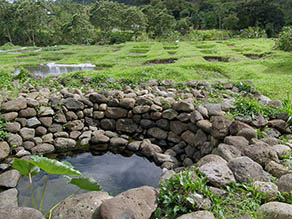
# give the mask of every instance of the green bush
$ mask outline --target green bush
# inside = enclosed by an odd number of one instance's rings
[[[132,41],[131,40],[134,34],[133,32],[119,31],[113,31],[112,33],[111,31],[111,35],[110,42],[112,44],[119,43],[123,43],[128,41]]]
[[[259,114],[260,115],[264,116],[267,120],[276,118],[280,115],[281,111],[281,110],[272,106],[265,106],[258,102],[257,100],[246,97],[240,97],[242,96],[238,97],[234,103],[235,109],[233,109],[229,112],[234,116],[238,116],[241,117],[250,116],[254,119],[256,119]]]
[[[6,123],[1,117],[1,113],[0,115],[0,142],[8,139],[8,135],[6,127]]]
[[[9,73],[5,71],[0,71],[0,89],[11,89],[13,87],[12,82],[12,74]]]
[[[245,29],[242,30],[239,36],[242,38],[246,38],[250,39],[255,38],[266,38],[267,36],[266,31],[257,26],[255,27],[249,27]]]
[[[12,49],[16,48],[16,46],[9,42],[7,43],[3,44],[5,45],[0,46],[0,50],[5,50]]]
[[[276,48],[281,50],[288,51],[292,51],[292,26],[286,26],[288,27],[284,27],[282,31],[279,35],[279,37],[276,41]]]
[[[190,31],[190,33],[185,36],[186,39],[191,40],[199,40],[203,41],[207,40],[225,40],[230,39],[233,37],[234,33],[233,31],[223,30],[192,30],[194,31]]]

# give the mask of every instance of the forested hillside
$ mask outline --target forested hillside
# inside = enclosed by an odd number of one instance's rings
[[[84,0],[16,0],[11,3],[7,0],[0,0],[0,44],[8,42],[21,45],[38,45],[69,44],[89,44],[125,41],[131,38],[136,38],[142,34],[146,34],[149,38],[155,38],[167,35],[174,32],[183,35],[192,30],[203,29],[223,29],[235,31],[240,31],[249,27],[257,27],[266,31],[268,37],[274,37],[281,31],[282,27],[292,23],[292,2],[288,0],[193,0],[189,1],[183,0],[126,0],[106,1]]]

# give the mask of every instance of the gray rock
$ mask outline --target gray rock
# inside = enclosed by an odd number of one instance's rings
[[[97,218],[99,214],[99,208],[103,201],[104,201],[110,198],[110,196],[105,192],[97,192],[93,191],[95,192],[90,192],[82,194],[75,195],[62,201],[53,211],[51,217],[53,219],[71,219],[76,218],[80,219],[82,218],[86,219],[93,218]]]
[[[198,120],[196,124],[197,126],[197,127],[208,133],[212,132],[211,131],[212,125],[211,121],[210,123],[209,120],[199,120],[199,122]]]
[[[46,134],[47,133],[47,129],[45,127],[41,126],[40,126],[36,128],[35,131],[36,136],[42,136]]]
[[[20,135],[22,136],[23,140],[32,140],[35,136],[35,129],[31,128],[22,128],[20,131]]]
[[[171,121],[170,124],[170,130],[174,133],[178,135],[180,135],[180,134],[188,129],[188,125],[187,124],[180,121]]]
[[[16,187],[21,176],[19,172],[17,170],[13,169],[14,170],[10,170],[5,172],[1,174],[0,175],[0,186],[6,187],[8,188],[12,188]]]
[[[159,164],[166,162],[176,163],[178,162],[176,158],[170,155],[165,154],[161,153],[154,153],[153,157],[155,162]]]
[[[54,121],[57,123],[62,123],[63,124],[67,122],[67,120],[65,114],[61,112],[58,112],[54,117]]]
[[[187,143],[195,147],[196,143],[196,135],[192,132],[188,130],[184,132],[181,136],[182,140],[183,140]]]
[[[285,192],[290,193],[292,190],[292,173],[290,173],[285,175],[284,175],[279,178],[277,182],[277,186],[278,186],[280,192]]]
[[[12,100],[2,104],[0,108],[0,110],[4,112],[8,112],[19,111],[26,108],[27,106],[27,102],[25,98],[18,98],[14,100]]]
[[[149,157],[153,157],[155,153],[161,153],[162,151],[162,149],[158,146],[154,144],[153,145],[149,139],[144,139],[141,144],[140,146],[141,152],[144,156]]]
[[[223,159],[223,158],[218,155],[213,154],[209,154],[205,156],[200,159],[196,164],[196,166],[200,167],[210,162],[215,162],[217,163],[222,162],[222,163],[227,165],[227,161]]]
[[[68,151],[74,149],[75,149],[76,145],[76,141],[72,139],[68,138],[56,138],[54,144],[55,147],[57,151]]]
[[[0,161],[8,157],[10,152],[10,148],[8,143],[4,141],[0,142]]]
[[[20,110],[19,115],[19,117],[28,118],[29,118],[33,117],[37,115],[36,110],[33,108],[25,108],[27,109]]]
[[[209,117],[208,112],[208,110],[204,107],[201,105],[200,104],[197,108],[197,110],[204,118],[208,118]]]
[[[63,130],[63,126],[61,124],[53,123],[48,129],[49,132],[53,133],[62,132]]]
[[[242,152],[243,152],[245,147],[249,144],[249,141],[245,138],[242,136],[226,136],[224,139],[224,143],[227,144],[232,145],[238,149]]]
[[[103,103],[107,103],[107,98],[103,95],[98,93],[94,93],[89,95],[89,100],[94,103],[102,104]]]
[[[272,161],[268,162],[265,166],[265,170],[271,174],[273,176],[279,178],[284,175],[289,174],[287,173],[292,173],[290,169],[289,171],[288,168],[274,161]]]
[[[273,160],[274,161],[279,162],[278,156],[276,152],[275,151],[271,149],[271,147],[264,143],[259,143],[255,144],[249,145],[244,148],[244,154],[249,157],[256,162],[264,166],[269,162]]]
[[[214,161],[213,162],[209,162],[201,166],[200,165],[199,171],[206,175],[207,180],[213,185],[217,187],[220,187],[228,184],[232,182],[235,182],[235,180],[234,176],[232,172],[227,165],[222,162],[218,162]]]
[[[237,133],[241,130],[245,128],[253,129],[252,127],[247,124],[243,122],[238,121],[234,121],[234,123],[233,121],[230,127],[230,134],[233,135],[237,135]]]
[[[169,120],[165,119],[160,119],[156,121],[156,125],[160,128],[164,129],[165,130],[169,130],[170,124]]]
[[[229,118],[225,118],[224,116],[215,116],[212,124],[211,135],[215,137],[216,138],[224,138],[229,132],[229,128],[232,122]]]
[[[83,103],[79,101],[74,99],[75,98],[69,98],[62,100],[62,102],[67,109],[70,110],[80,110],[84,109],[84,105]]]
[[[129,111],[123,108],[117,107],[108,107],[106,111],[105,112],[105,116],[108,118],[117,119],[127,117],[128,112]]]
[[[113,119],[102,119],[100,124],[102,129],[106,130],[110,130],[114,131],[116,127],[116,121]]]
[[[47,127],[47,128],[51,126],[53,122],[53,118],[51,117],[40,117],[39,120],[42,124],[43,126]]]
[[[92,134],[92,131],[86,131],[82,133],[78,138],[80,140],[86,138],[91,138]]]
[[[200,112],[196,110],[194,111],[190,114],[190,119],[192,123],[196,124],[196,122],[204,119]]]
[[[171,120],[175,118],[176,118],[176,117],[178,114],[178,112],[172,109],[166,109],[168,110],[164,110],[162,113],[162,118],[169,119],[167,120]]]
[[[288,219],[292,218],[292,205],[290,204],[279,202],[270,202],[265,204],[260,207],[257,213],[257,215],[259,218],[270,219]]]
[[[148,135],[158,139],[166,139],[167,137],[167,132],[159,128],[155,127],[153,128],[148,129],[147,133]]]
[[[12,123],[7,123],[6,126],[7,131],[13,133],[17,133],[20,129],[21,127],[20,123],[16,122],[10,122]]]
[[[257,189],[256,191],[257,193],[261,193],[266,195],[266,197],[264,197],[265,202],[268,202],[276,200],[278,197],[278,188],[276,184],[269,182],[265,182],[257,181],[253,183],[253,187]]]
[[[43,117],[50,116],[54,116],[55,113],[53,109],[50,107],[41,106],[39,110],[39,116]]]
[[[32,208],[22,207],[10,207],[6,208],[0,208],[0,218],[3,219],[45,219],[45,218],[40,211],[37,210]]]
[[[208,115],[211,116],[220,116],[224,115],[224,113],[221,108],[221,104],[207,104],[206,107],[208,111]]]
[[[136,114],[141,114],[149,112],[151,107],[147,105],[143,105],[141,106],[137,106],[133,108],[133,113]]]
[[[268,174],[263,170],[262,166],[252,160],[248,157],[242,156],[244,157],[241,157],[235,158],[229,161],[228,165],[229,167],[232,171],[237,181],[240,182],[260,181],[269,181]]]
[[[138,127],[138,125],[131,119],[118,119],[116,123],[116,130],[119,131],[129,133],[135,133],[137,131]]]
[[[256,138],[257,138],[257,132],[253,129],[248,128],[244,128],[240,130],[237,134],[238,136],[242,136],[248,140],[249,141],[251,141],[251,139]]]
[[[73,120],[75,121],[71,121],[65,124],[65,126],[68,130],[73,131],[79,131],[83,129],[84,127],[84,123],[80,120]]]
[[[18,193],[17,189],[13,188],[4,191],[0,193],[0,204],[1,208],[16,207],[18,207],[18,200],[17,195],[18,197]]]
[[[227,161],[229,161],[237,157],[240,157],[241,156],[241,152],[235,147],[231,145],[225,144],[219,144],[216,150],[216,154],[217,154],[223,158]]]
[[[96,131],[95,131],[92,133],[91,142],[95,144],[97,144],[108,143],[110,139],[109,137],[105,135],[101,132],[98,130]]]
[[[127,146],[128,142],[129,141],[123,138],[118,137],[114,137],[110,139],[110,145],[114,147],[118,147]]]
[[[17,118],[18,114],[17,112],[8,112],[10,113],[6,113],[2,115],[2,119],[3,117],[6,122],[8,121],[12,121]]]
[[[42,124],[41,123],[36,117],[32,118],[31,118],[27,120],[27,127],[32,128],[34,128]]]
[[[105,200],[100,207],[100,214],[101,218],[113,219],[120,218],[120,219],[124,218],[130,218],[149,219],[152,214],[155,210],[157,206],[157,201],[156,201],[158,193],[154,188],[148,186],[145,186],[133,189],[132,189],[122,193],[111,199]]]
[[[291,134],[291,131],[288,124],[283,120],[277,119],[273,120],[272,120],[268,122],[268,126],[275,128],[282,133]]]
[[[120,106],[121,106],[127,109],[133,109],[135,105],[135,101],[136,102],[134,98],[124,98],[120,100]]]
[[[140,146],[142,142],[140,141],[136,141],[129,143],[127,146],[128,149],[133,151],[137,151],[140,150]]]
[[[194,105],[188,102],[184,101],[180,101],[176,102],[173,106],[173,109],[177,111],[188,112],[192,112],[194,109]]]
[[[21,136],[17,134],[11,134],[9,135],[9,139],[8,141],[11,147],[17,147],[22,145],[23,141],[23,140]]]
[[[203,210],[205,211],[198,211],[186,214],[183,215],[177,218],[178,219],[215,219],[214,214],[208,211]]]
[[[279,157],[287,155],[290,155],[291,153],[291,148],[288,146],[281,144],[277,144],[273,146],[272,147],[272,148],[275,152],[276,150],[276,152]]]
[[[65,114],[67,121],[76,120],[78,119],[78,117],[75,112],[71,111],[66,112]]]
[[[31,149],[32,154],[39,155],[47,154],[51,153],[55,151],[55,147],[51,144],[43,143],[45,144],[41,144],[36,146]]]

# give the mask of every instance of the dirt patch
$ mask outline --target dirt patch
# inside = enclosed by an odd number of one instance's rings
[[[220,57],[210,56],[206,56],[204,57],[203,57],[206,61],[211,62],[229,62],[229,59],[224,57]]]
[[[250,59],[255,60],[262,59],[265,57],[263,55],[255,54],[244,54],[244,56]]]
[[[154,60],[146,62],[144,65],[150,65],[165,64],[171,64],[177,62],[178,59],[165,59],[163,60]]]
[[[137,56],[141,56],[145,55],[145,53],[131,52],[129,53],[128,54],[128,55]]]

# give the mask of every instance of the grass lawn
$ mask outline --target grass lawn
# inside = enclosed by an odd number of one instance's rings
[[[258,90],[273,99],[283,99],[287,97],[287,93],[291,91],[292,85],[292,53],[282,51],[273,49],[274,45],[274,41],[270,39],[234,39],[223,41],[203,41],[181,42],[176,43],[172,42],[128,42],[123,44],[108,46],[58,46],[56,50],[51,52],[49,48],[39,52],[32,49],[28,48],[29,52],[22,52],[26,50],[0,53],[0,70],[7,71],[13,73],[14,69],[20,66],[31,65],[54,62],[61,64],[68,64],[91,63],[103,68],[102,71],[83,72],[84,75],[92,75],[99,74],[117,79],[121,78],[134,80],[165,79],[171,79],[181,82],[192,80],[207,80],[212,81],[220,79],[228,81],[236,81],[249,80],[253,82]]]

